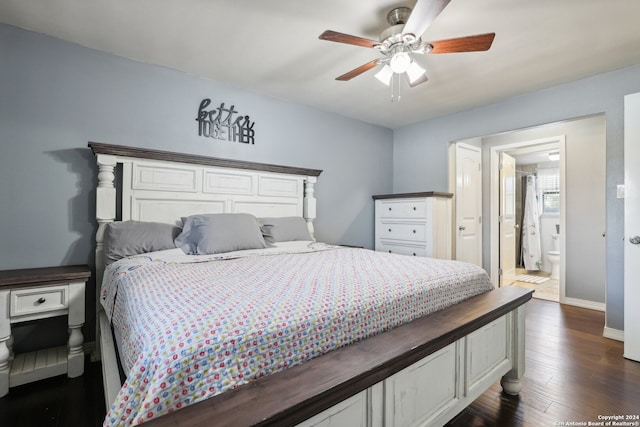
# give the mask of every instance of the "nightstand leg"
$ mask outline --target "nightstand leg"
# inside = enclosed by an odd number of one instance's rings
[[[74,378],[82,375],[84,370],[83,336],[81,330],[81,325],[76,326],[70,326],[70,333],[68,343],[68,378]]]
[[[9,311],[8,313],[9,303],[9,296],[10,292],[8,291],[0,291],[0,398],[8,394],[9,386],[10,363],[9,363],[11,354],[9,345],[11,345],[10,339],[12,341],[11,333]]]
[[[84,364],[83,337],[81,328],[84,323],[84,304],[85,284],[83,283],[70,283],[69,286],[69,329],[67,374],[69,378],[74,378],[82,375],[84,371]]]
[[[13,346],[14,340],[13,335],[10,335],[6,343],[9,353],[9,358],[12,359],[13,359],[14,355],[13,350]]]

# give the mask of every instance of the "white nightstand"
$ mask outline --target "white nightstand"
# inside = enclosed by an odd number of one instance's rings
[[[85,285],[92,273],[87,265],[0,271],[0,397],[6,395],[11,387],[66,373],[71,378],[81,376],[84,371],[83,337],[81,329],[85,319]],[[68,315],[69,337],[67,345],[14,355],[12,348],[11,324],[21,322],[41,319],[64,315]]]

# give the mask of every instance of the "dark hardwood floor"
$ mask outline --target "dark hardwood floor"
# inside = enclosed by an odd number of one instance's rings
[[[535,299],[527,303],[526,369],[522,393],[517,397],[504,395],[497,383],[447,425],[451,427],[488,426],[557,426],[569,422],[579,423],[598,422],[598,415],[640,415],[640,364],[623,358],[623,343],[603,338],[604,313],[557,304],[553,302]],[[87,359],[84,376],[72,380],[62,376],[10,389],[9,395],[0,399],[0,426],[100,426],[105,415],[102,392],[102,383],[99,363],[90,363]]]
[[[70,379],[63,375],[16,387],[11,388],[8,395],[0,399],[0,427],[50,427],[101,426],[105,416],[104,399],[101,366],[99,362],[91,363],[88,356],[85,360],[85,373],[81,377]]]

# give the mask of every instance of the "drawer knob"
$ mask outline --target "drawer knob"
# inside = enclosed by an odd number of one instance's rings
[[[388,230],[388,232],[391,232],[392,231],[390,227]]]
[[[42,304],[47,300],[44,297],[40,297],[37,301],[37,304]]]
[[[390,250],[388,250],[388,253],[392,253],[392,251]]]
[[[413,231],[414,235],[416,232],[415,228]]]
[[[393,208],[389,207],[388,210],[391,211],[392,209]]]
[[[414,206],[413,209],[415,211],[418,209]]]
[[[413,256],[416,256],[416,253],[413,253]]]

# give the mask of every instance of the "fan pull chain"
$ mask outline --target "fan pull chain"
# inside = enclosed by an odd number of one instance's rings
[[[390,92],[390,102],[394,103],[395,87],[395,74],[392,74],[391,79],[389,87],[388,85]]]
[[[400,74],[397,73],[393,73],[391,80],[391,84],[389,85],[391,90],[391,98],[390,100],[393,104],[393,102],[397,102],[399,103],[401,99],[401,92],[400,88],[401,88]]]

